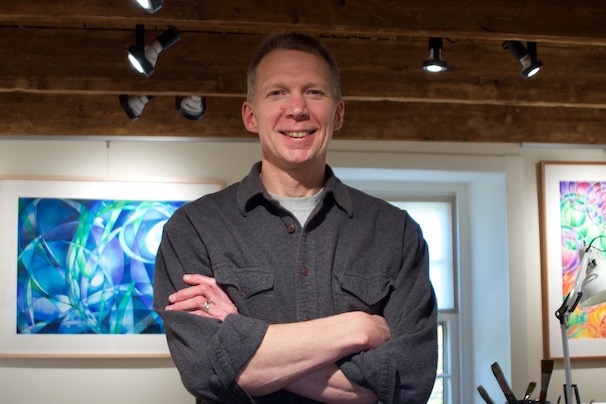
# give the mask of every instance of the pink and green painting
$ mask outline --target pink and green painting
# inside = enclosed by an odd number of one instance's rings
[[[561,228],[562,262],[562,298],[563,300],[573,287],[581,261],[579,252],[585,248],[588,241],[596,239],[593,244],[602,254],[606,249],[606,238],[601,236],[606,235],[606,182],[568,181],[560,181],[560,206]],[[570,316],[568,332],[570,339],[588,339],[606,338],[606,304],[582,308],[578,306]]]

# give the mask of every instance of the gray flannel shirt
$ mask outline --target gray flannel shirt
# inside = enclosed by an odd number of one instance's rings
[[[166,224],[156,261],[154,285],[155,308],[164,320],[169,348],[185,387],[202,403],[309,403],[314,402],[282,390],[268,396],[251,398],[234,379],[259,346],[269,324],[295,322],[358,310],[383,316],[390,326],[393,338],[379,348],[362,352],[342,359],[337,364],[350,380],[375,391],[383,403],[426,403],[436,376],[437,351],[437,306],[428,271],[428,251],[419,226],[407,213],[383,201],[347,186],[337,179],[328,165],[323,196],[303,228],[292,215],[269,196],[262,185],[259,174],[262,165],[258,162],[241,182],[187,204],[176,212]],[[170,294],[187,286],[181,279],[185,273],[197,273],[214,277],[237,306],[240,314],[229,315],[223,322],[183,312],[163,310]]]

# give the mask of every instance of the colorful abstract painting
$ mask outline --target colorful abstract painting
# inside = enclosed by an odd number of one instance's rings
[[[150,201],[19,197],[18,204],[17,300],[17,334],[159,334],[164,332],[162,321],[152,309],[152,286],[154,262],[163,226],[169,218],[184,202],[180,201]]]
[[[598,236],[606,235],[606,182],[570,181],[560,181],[560,197],[562,260],[562,300],[570,292],[574,285],[581,262],[579,252],[587,247],[586,243],[598,237],[592,244],[600,251],[606,251],[606,238]],[[570,315],[568,333],[571,339],[586,339],[606,338],[606,304],[583,308],[579,307]]]

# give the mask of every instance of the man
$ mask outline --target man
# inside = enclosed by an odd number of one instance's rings
[[[334,131],[341,129],[344,121],[344,104],[341,98],[338,69],[332,56],[317,40],[297,33],[272,36],[260,46],[249,67],[247,98],[241,110],[246,129],[259,135],[262,153],[261,160],[241,182],[182,207],[165,226],[155,268],[155,308],[163,318],[171,354],[187,389],[201,402],[262,403],[358,402],[363,403],[426,403],[435,379],[437,355],[437,307],[428,274],[428,251],[419,226],[405,212],[339,182],[326,162],[326,152]]]

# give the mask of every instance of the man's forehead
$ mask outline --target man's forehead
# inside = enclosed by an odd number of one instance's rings
[[[260,62],[257,69],[257,76],[263,76],[263,73],[270,72],[272,75],[281,73],[288,74],[290,69],[294,73],[297,69],[299,73],[320,73],[328,79],[330,69],[328,63],[321,57],[315,53],[296,50],[275,50],[267,54]]]
[[[314,59],[328,66],[328,64],[324,58],[320,54],[316,52],[303,50],[293,49],[275,49],[268,53],[261,59],[260,64],[269,59],[273,59],[284,58],[288,59],[291,58],[305,58]]]

